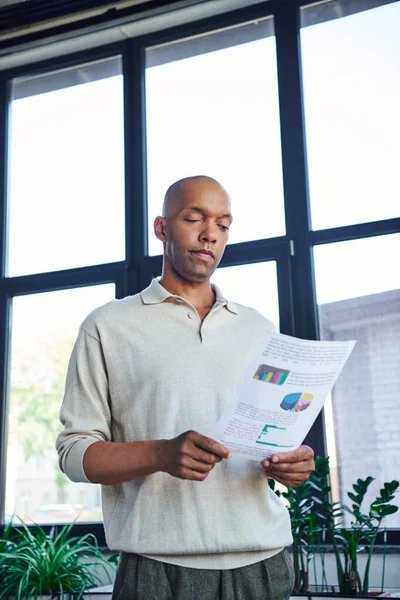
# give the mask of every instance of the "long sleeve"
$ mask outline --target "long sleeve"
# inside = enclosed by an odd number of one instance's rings
[[[60,412],[60,419],[64,427],[56,441],[56,448],[59,455],[59,462],[61,470],[74,482],[89,482],[83,469],[83,457],[85,452],[90,445],[98,441],[111,441],[111,416],[109,402],[108,380],[105,362],[100,341],[81,328],[70,359],[67,373],[64,397]]]

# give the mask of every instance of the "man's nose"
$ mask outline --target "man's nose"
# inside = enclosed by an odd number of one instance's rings
[[[216,243],[217,239],[217,228],[211,225],[208,225],[208,226],[204,228],[200,235],[200,240],[204,242],[211,243]]]

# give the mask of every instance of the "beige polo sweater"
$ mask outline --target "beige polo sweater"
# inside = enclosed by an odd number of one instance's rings
[[[65,394],[60,414],[64,428],[56,443],[62,471],[73,481],[88,482],[82,464],[85,451],[92,443],[103,440],[119,442],[172,438],[191,428],[212,438],[215,426],[224,408],[231,400],[261,335],[273,329],[273,325],[255,310],[226,301],[215,285],[216,303],[202,323],[194,307],[186,300],[169,293],[154,279],[150,286],[140,294],[111,302],[93,311],[82,324],[69,364]],[[106,539],[110,549],[141,554],[162,561],[195,568],[228,569],[253,563],[273,555],[292,542],[288,510],[270,489],[260,463],[232,458],[216,465],[204,482],[181,480],[163,472],[117,485],[102,486],[102,501]]]

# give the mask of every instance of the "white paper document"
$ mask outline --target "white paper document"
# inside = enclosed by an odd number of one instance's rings
[[[279,452],[292,451],[300,446],[322,408],[326,397],[332,389],[355,345],[355,341],[332,342],[304,340],[277,333],[268,333],[260,347],[255,353],[244,375],[243,380],[232,403],[227,406],[216,426],[214,438],[222,443],[234,453],[245,458],[259,461]]]

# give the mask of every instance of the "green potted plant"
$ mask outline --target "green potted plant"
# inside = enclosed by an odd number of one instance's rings
[[[294,593],[306,593],[309,589],[309,566],[310,562],[314,557],[314,545],[319,542],[321,528],[317,523],[313,509],[315,502],[312,492],[312,485],[311,481],[307,481],[297,488],[290,488],[284,492],[276,491],[276,495],[284,497],[287,500],[292,529],[293,541],[293,547],[292,547],[295,576]],[[275,488],[275,482],[270,480],[271,487]]]
[[[387,516],[396,512],[399,508],[391,503],[399,486],[399,481],[385,482],[379,493],[366,512],[362,513],[361,506],[370,485],[374,480],[370,475],[364,480],[359,478],[353,486],[353,490],[347,494],[352,503],[351,508],[346,505],[331,501],[331,488],[329,484],[329,458],[324,459],[319,456],[316,465],[316,470],[311,479],[310,484],[319,495],[319,508],[317,513],[325,526],[334,551],[336,563],[338,583],[340,593],[354,595],[367,595],[369,591],[369,574],[373,552],[377,535],[381,528],[382,520]],[[364,550],[367,554],[367,560],[362,580],[358,565],[358,554]],[[350,513],[353,517],[350,527],[343,527],[340,522],[344,511]]]
[[[398,507],[390,503],[399,486],[399,481],[385,482],[378,495],[368,508],[367,512],[363,513],[361,508],[364,498],[373,479],[370,475],[364,480],[358,479],[356,484],[353,484],[353,492],[347,493],[353,503],[351,510],[347,505],[342,508],[350,513],[353,518],[350,529],[340,528],[336,533],[336,538],[340,541],[345,564],[344,573],[344,579],[341,591],[355,595],[360,594],[367,595],[369,590],[369,575],[372,555],[377,535],[381,528],[381,522],[387,516],[396,512]],[[362,581],[358,568],[357,553],[363,548],[367,553],[367,560]]]
[[[331,501],[331,488],[329,482],[329,459],[316,456],[316,469],[308,481],[297,488],[287,490],[281,494],[287,501],[291,520],[293,539],[293,560],[295,572],[295,580],[294,593],[300,594],[309,592],[309,564],[312,559],[315,567],[316,555],[320,557],[322,569],[322,584],[326,583],[325,568],[326,540],[332,543],[336,564],[339,594],[351,596],[366,596],[370,593],[369,586],[369,576],[372,557],[378,532],[382,530],[381,525],[384,518],[398,511],[398,507],[391,503],[399,487],[399,481],[385,482],[379,493],[370,505],[366,512],[362,512],[362,505],[373,478],[369,476],[364,480],[359,478],[348,495],[352,503],[351,507]],[[362,577],[358,564],[358,554],[362,551],[367,553],[366,566]],[[349,513],[353,516],[350,527],[344,527],[342,523],[343,510]]]
[[[56,600],[80,600],[85,591],[101,583],[98,573],[99,569],[103,571],[106,577],[110,582],[110,563],[103,555],[94,536],[90,534],[79,537],[68,537],[74,523],[62,527],[57,534],[54,526],[48,535],[41,526],[28,527],[23,522],[22,529],[8,526],[0,542],[0,600],[40,600],[46,596]]]

